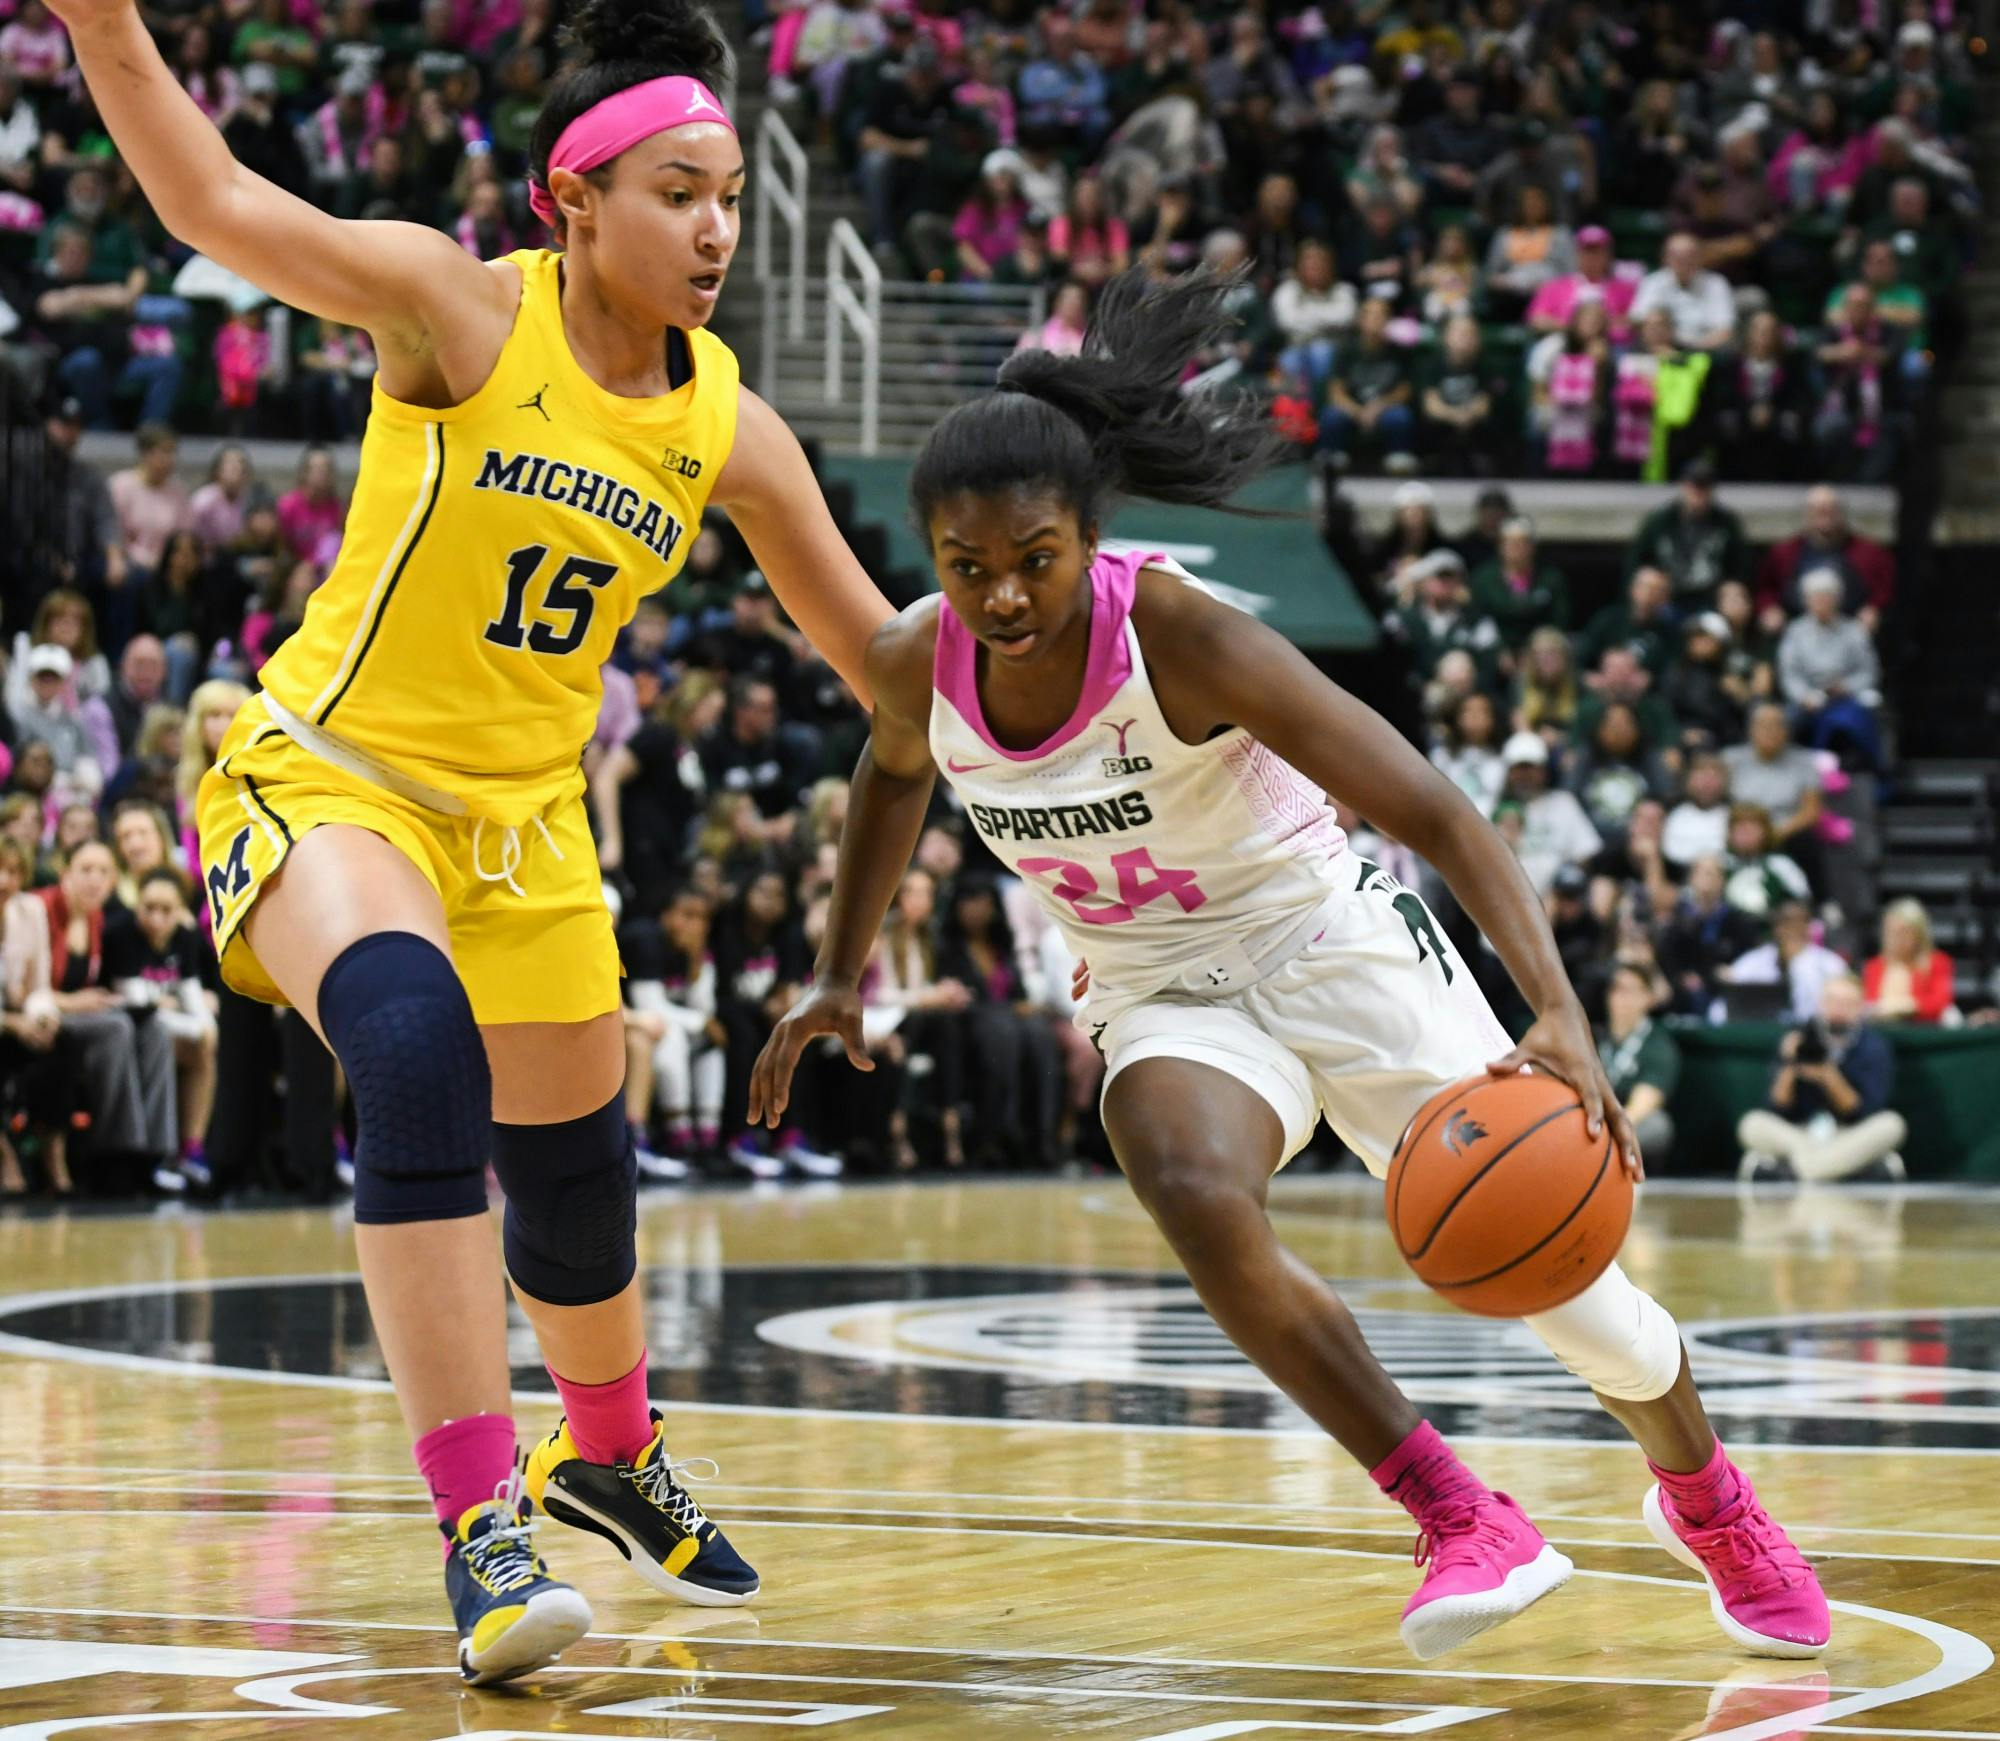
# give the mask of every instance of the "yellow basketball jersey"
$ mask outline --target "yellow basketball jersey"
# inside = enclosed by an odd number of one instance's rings
[[[473,814],[516,825],[543,809],[572,782],[599,713],[601,668],[640,597],[661,587],[681,569],[712,485],[732,449],[738,413],[738,362],[725,344],[701,329],[687,333],[694,378],[661,398],[620,398],[591,381],[568,348],[559,309],[560,254],[527,249],[508,256],[524,276],[518,316],[490,377],[469,400],[443,411],[404,404],[376,387],[343,542],[331,575],[311,599],[302,625],[262,670],[263,686],[286,710],[391,768],[463,800]]]

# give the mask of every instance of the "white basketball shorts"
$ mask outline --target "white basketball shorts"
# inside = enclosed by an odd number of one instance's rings
[[[1107,1063],[1106,1090],[1121,1070],[1144,1058],[1179,1058],[1207,1064],[1243,1082],[1270,1103],[1284,1127],[1283,1164],[1306,1145],[1321,1115],[1376,1176],[1385,1175],[1396,1143],[1420,1106],[1444,1086],[1478,1073],[1514,1043],[1492,1012],[1467,965],[1415,893],[1377,872],[1355,894],[1335,896],[1326,911],[1326,928],[1291,959],[1242,992],[1217,997],[1163,992],[1111,1015],[1097,1039]],[[1367,867],[1354,858],[1357,880]]]

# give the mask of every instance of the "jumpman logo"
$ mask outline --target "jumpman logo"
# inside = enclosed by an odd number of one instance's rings
[[[710,101],[703,90],[696,88],[690,93],[688,106],[685,112],[690,117],[705,111],[721,116],[722,112],[717,105]]]
[[[550,383],[545,383],[530,399],[516,406],[515,409],[534,409],[544,417],[545,421],[553,421],[542,402]]]

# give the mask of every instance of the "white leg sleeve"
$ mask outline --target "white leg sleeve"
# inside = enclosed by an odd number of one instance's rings
[[[679,1026],[670,1026],[656,1045],[653,1056],[658,1104],[669,1117],[684,1118],[690,1113],[691,1069],[689,1034]]]
[[[1649,1296],[1638,1290],[1615,1261],[1589,1289],[1564,1305],[1524,1320],[1567,1368],[1601,1394],[1625,1401],[1649,1401],[1664,1395],[1678,1379],[1682,1357],[1681,1337],[1672,1316]]]
[[[703,1126],[719,1124],[725,1089],[726,1071],[726,1054],[721,1048],[710,1047],[704,1050],[695,1058],[692,1068],[693,1098],[696,1123]]]

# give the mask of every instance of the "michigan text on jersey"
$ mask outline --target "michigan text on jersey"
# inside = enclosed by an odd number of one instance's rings
[[[474,487],[539,499],[585,512],[628,533],[661,560],[669,562],[686,529],[666,506],[642,495],[638,490],[595,470],[524,451],[508,457],[496,448],[488,448]]]

